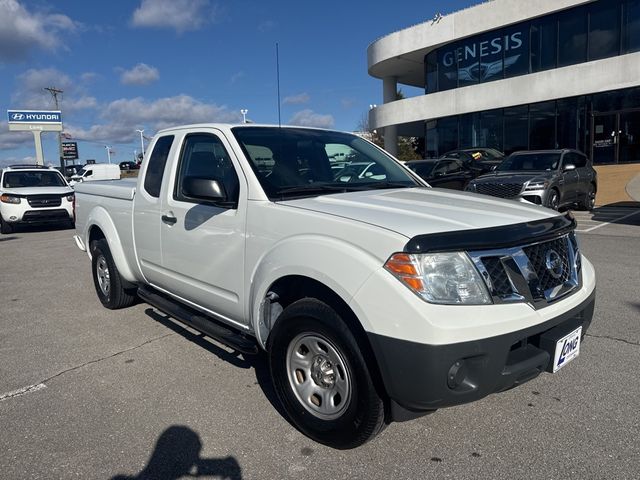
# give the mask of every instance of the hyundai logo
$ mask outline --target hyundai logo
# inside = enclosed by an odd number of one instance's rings
[[[23,113],[14,113],[11,115],[11,119],[14,120],[23,120],[25,116]]]
[[[551,249],[547,251],[545,258],[545,265],[548,271],[553,278],[558,279],[562,276],[564,272],[564,268],[562,258],[555,250]]]

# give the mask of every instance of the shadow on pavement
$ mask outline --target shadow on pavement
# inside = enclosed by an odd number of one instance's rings
[[[293,426],[282,406],[273,387],[269,370],[268,360],[265,352],[261,350],[257,355],[247,355],[237,352],[230,352],[223,348],[213,343],[206,335],[199,333],[194,333],[175,321],[170,317],[159,313],[152,308],[148,308],[144,311],[149,317],[177,333],[186,339],[215,355],[222,360],[227,362],[239,368],[247,369],[253,368],[255,373],[257,384],[261,389],[266,398],[277,412],[288,422]]]
[[[0,237],[0,242],[8,241],[13,240],[19,239],[21,237],[11,236],[9,237]]]
[[[640,202],[618,202],[596,207],[592,212],[592,220],[603,222],[612,222],[618,224],[623,224],[636,226],[640,226],[640,213],[634,214],[635,209],[640,210]],[[610,209],[622,209],[620,208],[628,209],[628,213],[623,210],[618,210],[614,213]],[[624,217],[627,215],[631,215],[621,220],[616,219]]]
[[[235,458],[231,456],[223,458],[201,458],[202,443],[198,434],[186,426],[174,425],[165,430],[158,439],[147,464],[141,472],[133,476],[118,474],[111,480],[149,480],[164,479],[169,480],[178,479],[186,476],[191,477],[215,476],[217,478],[228,480],[241,480],[241,467]]]

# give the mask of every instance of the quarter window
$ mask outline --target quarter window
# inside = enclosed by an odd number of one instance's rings
[[[144,188],[147,193],[155,198],[159,198],[166,162],[174,139],[174,135],[160,137],[157,141],[151,154],[145,175]]]

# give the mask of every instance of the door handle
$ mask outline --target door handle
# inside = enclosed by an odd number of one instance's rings
[[[173,214],[172,212],[167,212],[169,213],[161,215],[161,220],[165,223],[170,225],[174,225],[177,221],[177,219]]]

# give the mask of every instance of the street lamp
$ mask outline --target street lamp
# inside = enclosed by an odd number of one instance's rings
[[[142,155],[144,156],[145,152],[143,138],[143,134],[144,130],[136,129],[136,131],[140,134],[141,148]]]
[[[243,116],[243,124],[246,124],[246,114],[248,113],[248,109],[241,109],[240,111]]]
[[[107,152],[108,158],[108,163],[111,164],[111,146],[105,145],[105,148]]]

